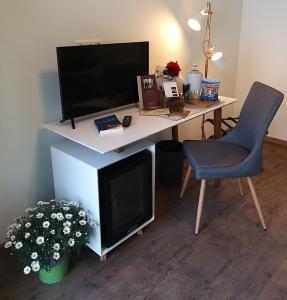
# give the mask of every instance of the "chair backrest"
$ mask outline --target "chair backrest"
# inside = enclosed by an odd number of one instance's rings
[[[250,151],[254,149],[254,147],[261,148],[263,142],[270,124],[281,104],[284,96],[280,91],[259,82],[254,82],[251,88],[241,111],[237,125],[231,133],[230,138],[236,143]]]

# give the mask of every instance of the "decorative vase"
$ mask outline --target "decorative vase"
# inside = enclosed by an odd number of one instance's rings
[[[39,278],[41,282],[48,284],[52,284],[57,283],[63,280],[65,277],[68,271],[69,257],[65,258],[60,262],[56,265],[49,270],[51,271],[46,271],[45,269],[41,269],[39,272]]]
[[[200,97],[201,87],[203,76],[203,75],[200,71],[199,73],[198,66],[196,65],[194,65],[192,71],[187,74],[187,83],[190,84],[190,92],[189,99],[199,99]]]

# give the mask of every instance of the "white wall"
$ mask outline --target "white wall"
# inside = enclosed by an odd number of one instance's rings
[[[285,50],[287,47],[287,20],[286,16],[287,4],[287,0],[268,1],[270,0],[243,0],[242,24],[240,42],[240,47],[238,65],[238,71],[236,89],[236,97],[242,101],[236,105],[236,111],[239,112],[243,102],[245,99],[251,85],[255,81],[260,81],[276,88],[286,94],[287,88],[286,82],[287,72],[287,61],[285,58]],[[287,140],[287,104],[285,99],[271,125],[269,132],[269,136],[285,140]]]
[[[176,0],[123,0],[119,1],[105,0],[49,0],[28,0],[24,1],[8,0],[1,0],[0,21],[0,38],[1,42],[0,63],[0,135],[1,139],[0,156],[1,177],[0,182],[0,242],[4,237],[5,227],[28,206],[40,200],[47,200],[53,196],[53,189],[49,145],[60,140],[40,127],[43,123],[61,119],[60,101],[55,52],[56,46],[69,45],[75,40],[102,38],[104,42],[150,41],[150,71],[153,72],[156,65],[165,64],[171,60],[178,60],[185,74],[194,62],[202,64],[201,45],[202,33],[197,35],[189,30],[186,23],[189,16],[201,9],[204,1]],[[226,54],[227,62],[225,69],[218,71],[212,68],[210,74],[223,80],[221,92],[232,97],[234,90],[234,82],[241,9],[241,1],[217,0],[214,6],[216,11],[214,39]],[[183,129],[181,137],[197,133],[198,128],[194,126],[190,130]],[[116,77],[110,79],[116,81]]]

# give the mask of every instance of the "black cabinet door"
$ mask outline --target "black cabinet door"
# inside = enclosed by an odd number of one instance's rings
[[[144,223],[152,218],[152,211],[153,207],[152,202],[152,155],[150,151],[145,150],[105,168],[99,171],[100,212],[101,232],[102,245],[108,248],[127,235],[132,231]]]

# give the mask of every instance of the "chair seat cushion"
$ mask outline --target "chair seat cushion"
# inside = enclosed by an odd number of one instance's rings
[[[186,156],[194,172],[197,179],[215,179],[248,176],[244,167],[240,168],[240,163],[246,159],[250,152],[246,149],[235,144],[219,141],[207,141],[187,140],[183,142],[183,149]]]

